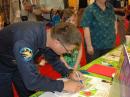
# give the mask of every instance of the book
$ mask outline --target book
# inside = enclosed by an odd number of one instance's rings
[[[99,64],[95,64],[86,70],[88,71],[86,72],[89,72],[101,75],[109,77],[113,77],[113,76],[116,72],[116,68],[108,66],[106,66]]]

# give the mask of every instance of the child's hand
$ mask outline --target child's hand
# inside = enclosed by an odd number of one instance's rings
[[[73,71],[69,76],[70,79],[75,80],[75,81],[84,80],[84,77],[82,73],[78,71]]]
[[[75,81],[68,79],[70,80],[64,81],[64,89],[62,90],[66,90],[65,91],[74,93],[79,91],[84,87],[81,83],[80,85],[80,82]]]

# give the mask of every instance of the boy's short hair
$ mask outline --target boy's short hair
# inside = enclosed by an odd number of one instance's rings
[[[62,41],[62,43],[66,44],[67,45],[73,45],[80,46],[82,40],[81,35],[81,34],[76,26],[70,23],[64,22],[62,22],[56,25],[57,26],[52,27],[51,36],[52,38]]]

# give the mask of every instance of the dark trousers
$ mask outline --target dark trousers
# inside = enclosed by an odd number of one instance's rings
[[[87,55],[86,61],[87,59],[87,63],[89,63],[99,57],[105,54],[111,50],[113,49],[106,49],[102,50],[96,49],[95,48],[94,53],[92,56],[87,53],[87,54],[86,57]]]
[[[29,94],[30,96],[33,92],[34,94],[34,92],[28,90],[25,86],[23,82],[20,74],[17,68],[17,64],[13,64],[12,62],[8,62],[11,60],[7,61],[9,60],[6,60],[10,58],[5,59],[7,58],[0,57],[0,97],[13,97],[12,83],[14,84],[18,93],[19,97],[29,97]]]

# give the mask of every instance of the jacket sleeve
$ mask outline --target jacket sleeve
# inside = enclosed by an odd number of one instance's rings
[[[53,50],[49,49],[45,49],[47,50],[43,51],[45,58],[49,64],[51,64],[55,70],[59,72],[61,74],[62,74],[63,77],[67,77],[68,76],[70,71],[69,70],[60,59],[60,56],[56,54]]]
[[[40,90],[45,91],[62,91],[64,86],[64,85],[63,81],[59,80],[52,80],[43,76],[40,75],[37,69],[35,63],[34,65],[32,58],[33,54],[34,50],[33,52],[33,47],[29,44],[23,40],[19,41],[18,41],[15,43],[13,51],[15,55],[17,64],[18,65],[18,69],[21,75],[27,89],[28,88],[30,90],[36,91]],[[31,54],[29,54],[23,50],[28,48],[30,50]]]

